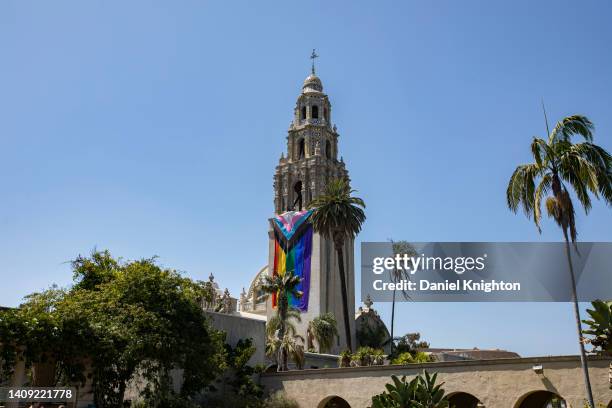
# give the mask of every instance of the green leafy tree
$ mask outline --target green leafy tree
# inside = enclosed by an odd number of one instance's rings
[[[278,350],[278,371],[288,371],[288,358],[291,351],[297,349],[292,345],[295,340],[294,336],[286,336],[287,332],[287,324],[290,316],[292,316],[292,310],[289,305],[289,295],[299,299],[303,293],[297,289],[302,279],[288,271],[283,275],[266,276],[261,286],[261,290],[268,295],[276,294],[277,298],[277,303],[276,324],[279,326],[275,338],[277,340],[268,347],[268,351],[274,348]]]
[[[449,405],[448,400],[442,387],[444,383],[436,384],[437,377],[437,373],[431,375],[426,371],[421,375],[419,375],[409,382],[404,375],[401,379],[394,375],[392,377],[392,383],[386,384],[386,391],[381,394],[372,397],[372,403],[371,408],[447,408]]]
[[[83,340],[90,332],[84,322],[80,319],[66,317],[58,307],[67,295],[65,291],[54,286],[45,291],[28,295],[20,308],[0,310],[0,356],[2,360],[2,381],[10,378],[18,361],[23,360],[28,369],[34,368],[32,386],[72,385],[79,386],[85,382],[84,372],[87,355],[83,353]]]
[[[254,379],[256,369],[248,364],[256,349],[251,338],[240,339],[234,347],[225,344],[225,354],[226,370],[222,376],[218,381],[224,383],[225,387],[220,391],[206,395],[204,402],[204,406],[211,408],[222,408],[230,406],[234,408],[263,408],[263,390]]]
[[[372,324],[367,320],[361,320],[358,324],[356,330],[356,335],[358,346],[365,346],[375,348],[384,348],[391,340],[389,334],[384,325]]]
[[[9,330],[0,329],[0,343],[3,355],[20,352],[28,365],[42,364],[53,366],[54,380],[46,380],[48,386],[84,380],[85,365],[91,370],[95,405],[100,408],[114,408],[122,405],[127,383],[137,375],[143,377],[147,385],[144,394],[149,395],[166,395],[170,369],[184,369],[184,381],[180,394],[174,398],[186,401],[206,387],[220,372],[224,364],[223,335],[210,327],[200,307],[201,288],[190,280],[182,277],[175,271],[159,267],[152,258],[126,262],[112,258],[108,251],[92,253],[91,257],[79,257],[72,263],[76,284],[69,290],[51,289],[42,293],[29,296],[21,307],[14,311],[0,313],[0,322],[8,322]]]
[[[392,359],[391,364],[400,365],[419,363],[423,363],[434,362],[435,358],[430,354],[423,352],[418,352],[414,354],[409,352],[404,352],[399,354],[396,358]]]
[[[315,339],[318,345],[319,353],[324,352],[329,352],[333,346],[333,342],[338,336],[337,322],[334,315],[331,313],[324,313],[309,322],[309,331]]]
[[[430,347],[429,343],[421,339],[420,333],[408,333],[402,336],[394,338],[394,353],[391,355],[394,357],[404,353],[409,353],[414,356],[422,349],[426,349]]]
[[[509,208],[516,213],[521,206],[526,215],[533,218],[537,228],[541,232],[541,202],[544,196],[551,193],[546,199],[546,211],[562,230],[565,242],[566,253],[571,284],[575,318],[577,328],[583,373],[587,397],[590,405],[594,407],[586,357],[582,336],[581,322],[576,290],[576,285],[571,256],[570,241],[575,244],[577,237],[574,206],[568,187],[572,189],[587,215],[591,207],[591,194],[596,198],[602,198],[608,205],[612,205],[612,156],[600,146],[593,144],[593,123],[586,117],[579,114],[563,118],[550,132],[547,123],[548,140],[534,137],[531,146],[534,163],[519,165],[511,176],[507,189],[507,203]],[[572,143],[572,136],[581,136],[586,142]]]
[[[172,368],[184,368],[184,381],[181,392],[185,396],[193,395],[201,390],[218,374],[223,362],[221,335],[210,328],[199,305],[200,287],[172,270],[160,268],[152,258],[124,263],[119,263],[113,274],[114,278],[72,293],[68,312],[84,316],[93,328],[95,350],[91,352],[94,377],[94,393],[96,405],[100,407],[115,406],[122,401],[126,385],[136,372],[147,380],[154,392],[165,388],[166,383],[160,382]],[[84,277],[82,281],[87,281],[91,269],[81,269],[82,263],[75,263],[75,275]]]
[[[264,408],[300,408],[299,404],[293,399],[286,396],[284,392],[278,391],[269,396],[265,401]]]
[[[333,241],[337,254],[343,306],[343,315],[345,334],[348,348],[352,351],[352,343],[348,305],[348,296],[344,262],[344,247],[346,240],[352,240],[359,233],[366,218],[364,210],[365,204],[361,198],[353,197],[352,193],[356,191],[351,189],[347,179],[332,179],[328,183],[323,194],[310,202],[309,207],[314,209],[311,221],[315,230],[322,235]]]
[[[585,341],[592,345],[594,351],[601,355],[608,356],[612,356],[612,301],[607,301],[595,300],[592,304],[593,309],[586,309],[591,319],[582,320],[589,328],[582,332],[590,337]],[[610,363],[609,370],[609,378],[610,388],[612,388],[612,363]]]

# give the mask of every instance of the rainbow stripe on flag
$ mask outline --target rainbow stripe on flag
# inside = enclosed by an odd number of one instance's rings
[[[289,305],[297,309],[302,312],[307,311],[308,305],[310,282],[311,262],[313,229],[308,220],[313,210],[306,210],[304,211],[291,211],[277,216],[271,221],[274,228],[275,243],[273,275],[278,275],[282,276],[289,271],[302,279],[297,289],[302,292],[302,297],[298,299],[289,294]],[[276,294],[272,295],[272,306],[276,307],[277,299]]]

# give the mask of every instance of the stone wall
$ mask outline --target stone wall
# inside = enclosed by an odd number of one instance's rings
[[[386,366],[308,370],[261,374],[261,382],[269,391],[282,389],[291,397],[296,399],[302,408],[323,408],[324,402],[333,396],[341,397],[353,408],[365,408],[370,405],[372,396],[384,391],[384,385],[389,382],[392,374],[400,376],[404,375],[412,377],[426,369],[431,373],[438,372],[438,381],[445,382],[443,387],[448,395],[460,392],[465,392],[473,395],[480,400],[483,406],[489,408],[518,408],[524,397],[535,391],[547,390],[559,395],[567,401],[569,408],[583,408],[585,395],[579,356],[558,356],[556,357],[543,357],[415,364],[408,366]],[[612,391],[609,387],[608,372],[610,359],[591,357],[589,370],[596,403],[601,404],[606,408],[612,400]],[[540,365],[544,368],[541,374],[536,373],[532,367]]]
[[[249,365],[261,364],[265,362],[265,346],[266,342],[265,321],[245,317],[237,315],[212,312],[208,311],[204,313],[210,318],[214,328],[226,332],[226,343],[235,346],[240,339],[251,338],[256,349],[256,351],[249,361]]]

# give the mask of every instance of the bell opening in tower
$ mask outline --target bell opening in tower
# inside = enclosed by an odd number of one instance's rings
[[[318,119],[319,117],[319,113],[318,106],[314,105],[313,107],[312,105],[312,118],[314,119]]]
[[[295,195],[296,197],[293,203],[293,210],[301,211],[302,209],[303,204],[302,189],[302,183],[303,182],[299,181],[295,183],[294,188]]]
[[[303,138],[298,141],[298,159],[303,159],[305,156],[305,141]]]

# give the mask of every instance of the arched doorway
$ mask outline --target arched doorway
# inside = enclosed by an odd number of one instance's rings
[[[449,406],[455,408],[476,408],[482,406],[479,399],[473,395],[465,392],[458,392],[449,394]]]
[[[566,401],[559,395],[550,391],[544,390],[539,390],[527,394],[520,398],[514,408],[568,408]]]
[[[319,403],[318,408],[351,408],[347,401],[342,398],[338,396],[329,396],[331,397],[327,397]]]

